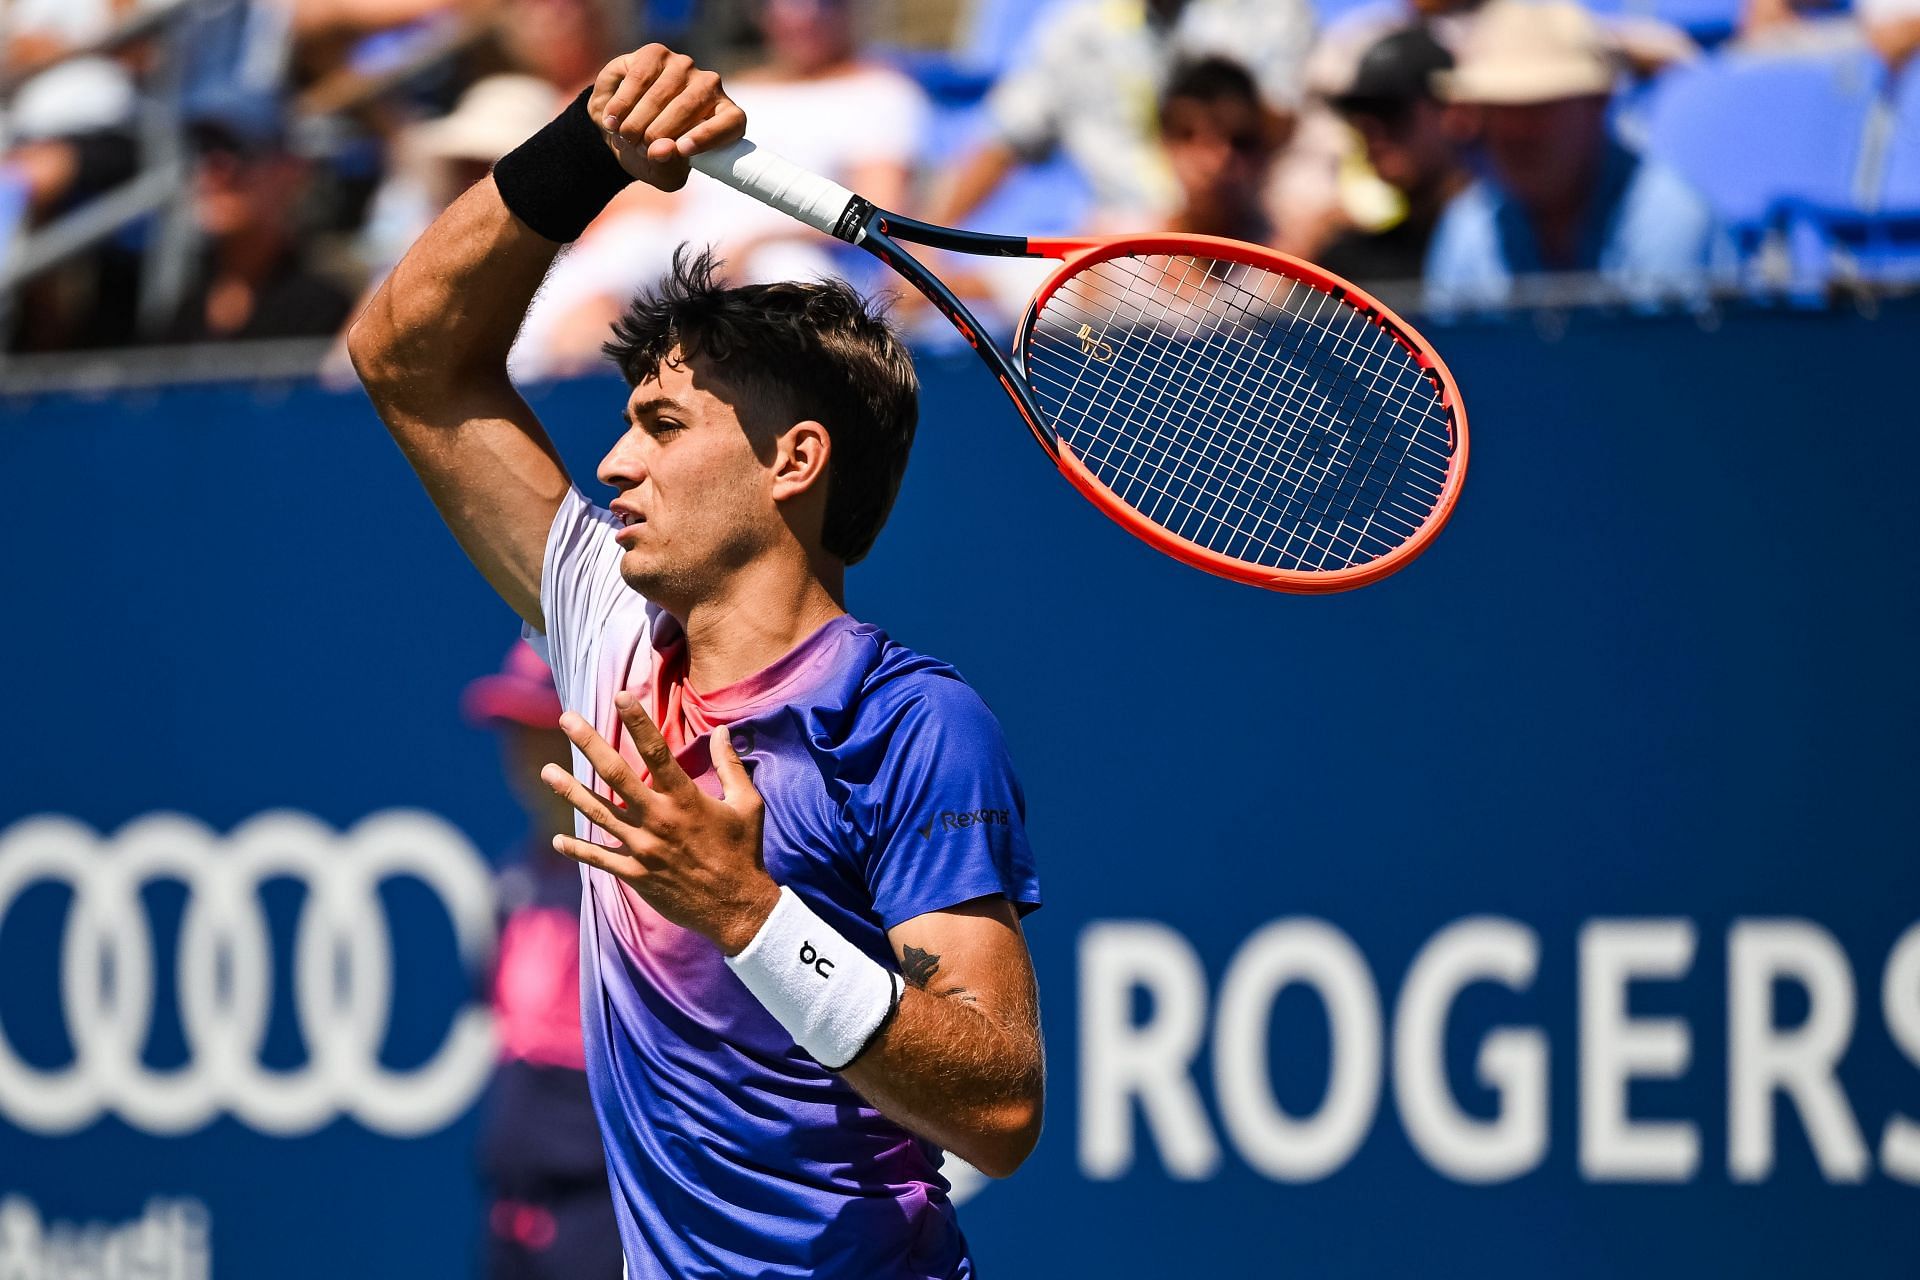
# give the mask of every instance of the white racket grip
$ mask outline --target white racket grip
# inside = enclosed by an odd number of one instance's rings
[[[830,236],[851,203],[857,198],[855,193],[743,138],[730,146],[697,154],[689,160],[692,167]]]

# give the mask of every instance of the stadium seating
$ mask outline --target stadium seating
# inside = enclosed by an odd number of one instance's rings
[[[1900,79],[1893,98],[1893,121],[1884,182],[1879,193],[1878,207],[1890,214],[1920,215],[1920,68],[1910,68]]]
[[[1803,247],[1800,254],[1818,253],[1822,260],[1812,268],[1870,280],[1906,282],[1920,281],[1920,71],[1909,69],[1896,83],[1876,133],[1883,147],[1868,155],[1870,170],[1862,184],[1858,207],[1831,208],[1809,203],[1795,205],[1788,211],[1792,234]]]
[[[1652,156],[1670,165],[1700,189],[1725,218],[1740,244],[1750,251],[1795,205],[1835,210],[1861,209],[1862,149],[1870,114],[1884,85],[1885,71],[1878,59],[1864,50],[1820,57],[1723,54],[1671,73],[1656,90],[1648,119],[1647,148]]]

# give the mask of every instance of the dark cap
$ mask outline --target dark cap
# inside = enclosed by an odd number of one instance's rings
[[[1335,109],[1347,114],[1393,113],[1420,99],[1437,99],[1433,76],[1453,68],[1455,59],[1424,26],[1413,26],[1390,33],[1372,44],[1360,59],[1350,86],[1331,100]]]
[[[189,136],[197,149],[235,152],[244,155],[256,155],[279,151],[286,146],[284,113],[278,101],[269,94],[245,91],[217,91],[189,98],[183,109]]]

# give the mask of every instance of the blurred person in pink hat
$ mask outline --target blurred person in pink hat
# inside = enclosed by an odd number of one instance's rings
[[[490,1280],[617,1280],[623,1264],[597,1120],[588,1094],[579,1004],[579,868],[551,849],[552,835],[572,830],[571,809],[538,779],[545,764],[571,765],[570,744],[556,725],[563,710],[548,667],[525,641],[514,644],[500,672],[473,680],[461,697],[466,721],[498,735],[504,774],[529,823],[524,841],[505,859],[498,890],[504,917],[490,986],[501,1058],[487,1099],[481,1142],[481,1168],[489,1198],[484,1273]]]
[[[1607,112],[1620,68],[1618,49],[1593,18],[1571,0],[1494,0],[1483,9],[1456,52],[1455,68],[1434,77],[1443,99],[1455,105],[1466,131],[1477,139],[1485,173],[1451,200],[1440,217],[1427,258],[1427,287],[1435,304],[1496,305],[1511,299],[1514,278],[1546,272],[1596,273],[1634,295],[1694,290],[1730,259],[1731,250],[1705,200],[1673,172],[1632,152],[1611,135]]]

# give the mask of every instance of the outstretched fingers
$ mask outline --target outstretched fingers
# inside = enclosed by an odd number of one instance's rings
[[[584,755],[595,772],[630,809],[626,820],[632,822],[644,811],[650,790],[629,763],[577,713],[568,712],[560,718],[559,726],[565,735]]]
[[[644,869],[636,859],[616,848],[611,848],[566,835],[555,835],[551,844],[555,851],[573,860],[628,879],[645,874]]]
[[[640,699],[630,692],[620,691],[614,695],[615,707],[635,747],[651,776],[654,789],[665,794],[683,794],[695,786],[679,764],[660,731],[642,705]]]
[[[609,833],[620,830],[628,825],[625,819],[615,812],[607,800],[590,790],[569,772],[558,764],[548,764],[541,769],[540,776],[543,782],[591,823]]]

